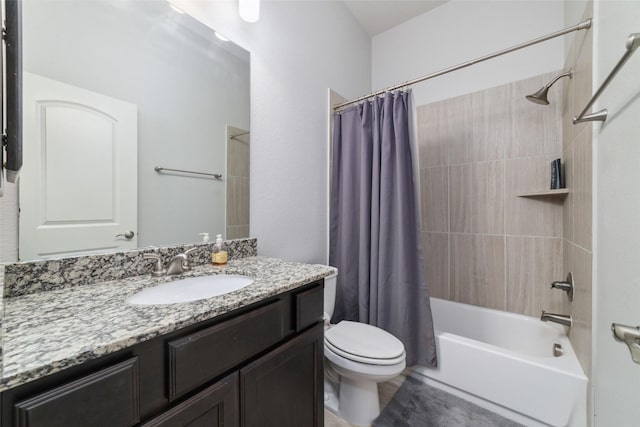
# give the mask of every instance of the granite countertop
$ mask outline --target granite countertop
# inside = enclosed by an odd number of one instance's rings
[[[0,391],[8,389],[150,339],[229,312],[277,294],[282,293],[327,276],[332,272],[329,267],[285,261],[263,257],[249,257],[230,261],[226,266],[198,266],[188,273],[170,277],[154,278],[148,275],[85,285],[4,299],[1,320],[2,330]],[[213,274],[242,274],[255,278],[254,284],[225,295],[187,303],[147,306],[134,305],[124,302],[128,297],[144,288],[181,278],[208,275]]]

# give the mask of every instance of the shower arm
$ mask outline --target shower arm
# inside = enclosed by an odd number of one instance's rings
[[[626,51],[607,77],[592,97],[581,113],[573,119],[573,124],[576,124],[589,121],[605,121],[608,113],[607,108],[590,114],[586,114],[591,108],[601,94],[640,45],[640,33],[633,33],[628,36],[626,43]]]
[[[569,76],[571,79],[572,75],[572,69],[570,69],[570,70],[564,73],[559,75],[550,82],[544,86],[546,87],[544,88],[550,88],[555,82],[564,77]]]
[[[593,21],[589,18],[576,25],[564,29],[517,45],[512,47],[495,52],[476,59],[453,66],[397,85],[388,87],[384,89],[343,103],[337,104],[332,107],[335,112],[349,105],[392,91],[405,88],[414,84],[433,78],[464,68],[469,67],[478,63],[540,43],[575,31],[590,29]]]

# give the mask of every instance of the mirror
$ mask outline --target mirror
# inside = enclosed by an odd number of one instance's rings
[[[25,260],[202,241],[199,233],[222,234],[226,238],[249,237],[249,53],[231,42],[218,38],[213,30],[163,0],[141,1],[102,0],[22,1],[23,115],[24,162],[20,178],[20,260]]]

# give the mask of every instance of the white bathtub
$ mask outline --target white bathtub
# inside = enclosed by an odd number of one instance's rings
[[[411,375],[429,384],[464,398],[513,420],[528,426],[562,426],[581,427],[586,426],[587,379],[584,374],[562,326],[555,324],[541,322],[538,318],[514,314],[435,298],[430,298],[436,333],[439,366],[435,369],[415,367]],[[553,346],[556,342],[560,344],[565,353],[561,356],[554,357]]]

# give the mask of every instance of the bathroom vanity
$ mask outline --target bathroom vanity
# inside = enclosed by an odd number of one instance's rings
[[[134,306],[123,301],[134,292],[168,278],[157,279],[146,276],[38,293],[5,299],[3,320],[1,426],[49,427],[60,426],[182,426],[186,425],[227,426],[323,426],[323,277],[330,272],[327,268],[258,257],[233,260],[224,268],[198,266],[188,275],[243,274],[256,278],[254,284],[233,293],[195,302],[162,306]]]

